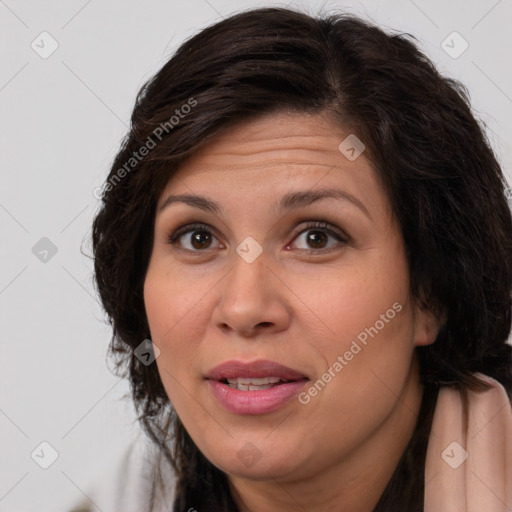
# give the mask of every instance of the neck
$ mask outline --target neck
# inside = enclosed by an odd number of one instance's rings
[[[380,499],[413,435],[420,409],[423,389],[420,384],[417,360],[413,357],[413,362],[405,385],[391,413],[379,429],[361,445],[331,467],[324,468],[307,479],[280,481],[275,480],[255,481],[229,476],[230,485],[235,502],[241,512],[257,512],[278,510],[282,512],[305,510],[312,512],[372,512]]]

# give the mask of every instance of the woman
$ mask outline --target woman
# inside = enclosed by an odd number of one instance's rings
[[[444,77],[405,35],[391,35],[353,16],[340,15],[317,19],[292,10],[269,8],[243,12],[215,24],[184,43],[158,73],[141,89],[132,116],[132,126],[112,166],[93,228],[96,282],[113,327],[112,351],[130,379],[140,422],[170,469],[143,495],[148,510],[172,505],[174,511],[289,511],[409,511],[470,510],[505,511],[512,508],[512,354],[506,341],[511,328],[512,221],[505,194],[505,178],[480,126],[472,115],[466,90],[460,83]],[[164,472],[157,456],[148,464]]]

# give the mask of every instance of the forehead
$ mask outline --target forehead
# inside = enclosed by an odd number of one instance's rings
[[[160,197],[161,206],[168,194],[191,193],[213,195],[221,201],[235,201],[257,195],[261,201],[272,200],[294,189],[311,189],[338,186],[365,201],[385,208],[385,200],[373,166],[365,156],[361,141],[326,116],[292,113],[276,113],[263,116],[255,120],[244,121],[223,131],[212,141],[194,153],[170,178]]]

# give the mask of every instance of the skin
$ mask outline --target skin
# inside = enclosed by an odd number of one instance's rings
[[[160,196],[155,221],[155,238],[144,287],[145,305],[153,341],[162,352],[156,361],[167,395],[192,439],[209,460],[226,473],[240,511],[331,511],[370,512],[375,507],[412,435],[420,405],[422,393],[414,348],[434,342],[441,323],[416,305],[409,291],[408,267],[401,233],[387,198],[364,152],[351,162],[337,148],[349,133],[323,115],[282,113],[269,115],[228,129],[186,161],[171,178]],[[294,397],[277,411],[261,415],[236,415],[225,410],[217,401],[203,377],[215,366],[230,359],[277,361],[310,377],[306,391],[348,350],[358,334],[376,323],[396,302],[403,307],[361,350],[305,405]],[[288,192],[335,187],[355,197],[369,213],[340,198],[321,199],[301,208],[278,213],[271,206]],[[187,193],[205,196],[221,204],[223,211],[219,216],[180,202],[159,210],[169,194]],[[170,244],[167,237],[181,226],[197,222],[210,225],[210,236],[193,245],[194,228]],[[250,235],[264,250],[251,264],[238,255],[235,249]],[[250,441],[260,459],[249,467],[236,455]],[[323,221],[349,240],[344,242],[318,228],[307,227],[307,221]]]

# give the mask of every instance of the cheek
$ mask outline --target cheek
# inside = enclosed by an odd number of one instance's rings
[[[388,339],[392,342],[412,338],[408,270],[407,264],[401,252],[391,251],[384,255],[377,250],[365,260],[365,265],[347,265],[340,270],[339,277],[333,276],[318,280],[316,285],[308,290],[308,303],[314,309],[321,324],[328,328],[330,335],[324,342],[324,348],[331,358],[349,349],[351,342],[359,337],[361,342],[375,338]]]
[[[170,270],[156,263],[148,269],[144,285],[144,300],[146,312],[152,336],[165,346],[173,342],[176,333],[183,330],[183,325],[187,325],[187,329],[193,328],[195,324],[193,320],[197,310],[201,308],[201,302],[205,293],[205,283],[189,282]]]
[[[147,274],[144,286],[144,301],[152,340],[160,350],[160,355],[156,360],[160,374],[166,390],[170,398],[179,382],[185,382],[191,374],[191,369],[196,359],[196,345],[193,340],[199,339],[196,330],[199,326],[194,320],[194,307],[199,307],[200,296],[194,287],[184,289],[177,279],[173,279],[170,274],[158,273],[150,269]]]
[[[314,294],[310,294],[310,298],[318,307],[318,316],[329,329],[330,335],[316,340],[316,350],[323,355],[323,373],[317,377],[329,382],[324,389],[321,383],[317,386],[321,391],[312,390],[312,410],[323,405],[336,425],[346,422],[347,411],[357,411],[352,413],[354,421],[360,425],[372,425],[389,413],[407,380],[413,356],[414,317],[409,294],[408,266],[401,252],[391,252],[385,258],[375,252],[375,258],[368,258],[368,265],[355,265],[338,280],[325,280],[324,286]],[[358,435],[346,425],[348,437]]]
[[[194,440],[200,439],[202,434],[201,426],[209,424],[211,418],[201,403],[200,395],[202,382],[198,377],[197,365],[201,355],[200,348],[205,326],[198,319],[204,294],[204,288],[199,286],[183,288],[177,279],[165,279],[148,275],[145,285],[145,304],[152,340],[160,349],[160,354],[156,361],[157,368],[166,394],[174,409],[178,414],[181,421],[193,436]],[[208,443],[202,442],[202,448]],[[210,433],[210,437],[215,435]]]
[[[350,308],[340,303],[334,305],[331,321],[335,334],[327,340],[317,339],[318,349],[324,357],[323,367],[301,399],[308,417],[308,431],[321,432],[325,439],[344,439],[339,446],[340,453],[362,442],[363,438],[376,430],[395,408],[409,377],[414,349],[412,341],[413,333],[413,317],[407,294],[396,289],[391,293],[383,293],[379,296],[364,296],[360,289],[358,299],[352,300]],[[317,435],[311,434],[309,442],[317,443]],[[414,410],[414,404],[405,403],[410,410]],[[329,447],[324,455],[329,458]]]

